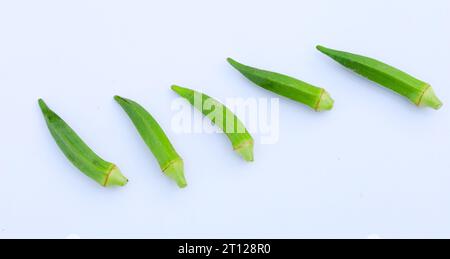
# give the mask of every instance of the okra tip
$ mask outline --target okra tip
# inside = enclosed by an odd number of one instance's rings
[[[329,55],[332,50],[321,45],[317,45],[316,48],[318,50],[323,53],[327,55]]]
[[[234,67],[239,70],[240,67],[244,66],[244,65],[229,57],[228,56],[227,61],[228,63]]]
[[[335,59],[336,55],[343,54],[349,54],[341,51],[340,51],[328,48],[321,45],[317,45],[316,48],[319,51],[324,54],[333,59]]]
[[[184,188],[187,186],[187,182],[184,175],[184,164],[182,159],[177,159],[179,160],[174,161],[167,166],[163,171],[168,177],[175,181],[180,188]]]
[[[45,103],[42,98],[39,98],[38,101],[39,105],[44,104],[45,104]]]
[[[251,67],[249,67],[247,66],[229,57],[228,56],[227,61],[228,63],[236,69],[242,73],[245,73],[242,71],[245,71],[247,69],[255,69]]]
[[[47,105],[43,99],[39,98],[38,101],[39,106],[44,117],[47,121],[54,117],[58,117]]]
[[[330,110],[332,109],[334,105],[334,101],[331,97],[329,93],[327,91],[323,90],[323,91],[318,102],[316,107],[315,110],[319,112],[321,111],[325,111]]]
[[[316,49],[320,51],[324,51],[327,49],[325,47],[321,45],[317,45],[316,48]]]
[[[119,103],[125,102],[128,100],[120,96],[116,95],[114,97],[114,101],[115,100]]]
[[[245,161],[249,162],[253,162],[254,160],[254,155],[253,151],[254,147],[253,141],[250,141],[240,146],[234,149]]]
[[[181,96],[186,96],[187,93],[191,92],[191,91],[185,88],[181,87],[177,85],[172,85],[171,88],[172,90]]]
[[[443,104],[440,100],[436,95],[434,91],[430,85],[425,91],[422,96],[421,100],[419,101],[418,106],[423,107],[430,107],[436,110],[440,109],[441,108]]]
[[[38,103],[42,111],[44,111],[48,109],[48,107],[43,99],[39,98],[38,101]]]
[[[124,186],[128,183],[128,179],[122,174],[118,167],[114,165],[109,173],[106,178],[104,185],[105,187],[116,186]]]

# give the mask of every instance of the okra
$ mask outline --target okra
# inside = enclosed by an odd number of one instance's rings
[[[325,89],[317,87],[289,76],[244,65],[228,57],[227,61],[236,69],[248,79],[257,85],[263,88],[293,100],[304,104],[317,111],[331,110],[333,106],[334,102],[327,91]]]
[[[55,141],[69,161],[83,173],[104,187],[115,186],[123,186],[127,184],[128,180],[122,174],[116,165],[106,161],[101,158],[91,150],[66,122],[50,109],[41,98],[38,102],[47,124],[49,130]]]
[[[367,78],[409,99],[411,102],[420,107],[430,107],[437,110],[442,106],[442,102],[438,98],[430,85],[400,70],[375,59],[351,53],[331,49],[321,46],[317,46],[317,49],[321,52],[330,57],[342,65]]]
[[[113,97],[120,105],[128,115],[142,138],[157,160],[161,169],[164,174],[177,183],[180,188],[183,188],[187,186],[186,180],[184,174],[184,164],[182,159],[176,151],[168,138],[158,123],[141,105],[131,100],[117,96]]]
[[[231,142],[234,150],[245,160],[250,162],[254,160],[254,155],[253,151],[254,145],[254,140],[239,118],[224,105],[210,96],[193,90],[175,85],[173,85],[171,89],[184,98],[207,117],[225,133]]]

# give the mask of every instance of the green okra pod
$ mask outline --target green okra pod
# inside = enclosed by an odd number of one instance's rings
[[[442,103],[435,94],[433,89],[429,84],[417,79],[410,75],[400,70],[375,59],[351,53],[331,49],[321,46],[317,46],[317,49],[321,52],[330,57],[342,65],[367,78],[383,86],[388,88],[409,99],[411,102],[420,107],[430,107],[438,110],[442,105]]]
[[[155,119],[139,104],[131,100],[117,96],[113,98],[118,102],[128,115],[144,141],[151,151],[157,160],[163,173],[176,182],[179,187],[183,188],[187,186],[184,174],[184,164],[182,159],[176,151],[161,127]]]
[[[334,102],[327,91],[325,89],[317,87],[289,76],[244,65],[228,57],[227,61],[236,69],[252,82],[261,87],[285,97],[304,104],[317,111],[331,110],[333,106]]]
[[[252,137],[238,117],[234,114],[225,106],[213,98],[212,98],[205,94],[186,88],[174,85],[172,87],[172,90],[188,101],[206,116],[226,134],[231,142],[234,150],[244,159],[250,162],[254,160],[254,155],[253,151],[254,145],[254,141]]]
[[[128,180],[122,174],[116,165],[105,161],[92,151],[64,120],[51,110],[41,98],[38,102],[42,111],[50,132],[57,144],[68,159],[83,173],[101,185],[106,187],[113,186],[123,186],[127,184]]]

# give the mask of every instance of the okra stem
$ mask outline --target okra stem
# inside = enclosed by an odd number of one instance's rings
[[[342,65],[367,78],[381,85],[390,89],[407,98],[416,105],[420,107],[430,107],[437,110],[442,107],[442,103],[438,98],[430,85],[400,70],[375,59],[351,53],[331,49],[321,46],[317,46],[317,49],[321,52],[330,57]]]
[[[42,99],[39,99],[38,103],[42,111],[50,132],[57,144],[68,159],[83,173],[101,185],[106,187],[111,186],[122,186],[126,185],[128,181],[122,174],[116,165],[106,161],[101,158],[91,150],[66,122],[50,109]]]
[[[113,98],[118,102],[128,115],[138,131],[140,135],[157,160],[163,173],[176,182],[179,187],[183,188],[187,186],[186,180],[184,174],[184,164],[182,159],[176,151],[168,138],[156,120],[140,105],[132,100],[116,96]]]
[[[331,110],[333,106],[334,102],[327,91],[325,89],[317,87],[289,76],[244,65],[230,58],[226,59],[231,65],[252,82],[261,87],[285,97],[304,104],[317,111]]]

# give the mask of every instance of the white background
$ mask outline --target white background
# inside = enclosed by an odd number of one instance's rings
[[[432,84],[439,97],[450,105],[450,1],[424,1],[356,0],[334,1],[264,1],[260,0],[122,1],[104,0],[50,1],[0,0],[0,7],[0,141],[0,238],[19,237],[64,238],[73,234],[80,237],[227,238],[384,237],[450,237],[450,110],[448,105],[438,111],[417,108],[405,99],[347,71],[314,49],[316,44],[372,56],[402,69]],[[179,135],[171,131],[171,103],[177,96],[168,88],[174,83],[203,91],[221,100],[231,97],[271,98],[276,96],[251,84],[225,62],[228,55],[247,64],[291,75],[327,89],[336,101],[334,111],[317,114],[300,104],[280,98],[280,141],[274,145],[256,145],[256,162],[249,165],[233,153],[227,139],[221,135]],[[118,164],[131,181],[127,187],[119,189],[104,189],[80,173],[67,161],[51,138],[37,104],[39,96],[64,118],[99,155]],[[159,167],[125,114],[112,98],[115,93],[137,100],[157,118],[185,160],[189,187],[181,191],[159,172]]]

